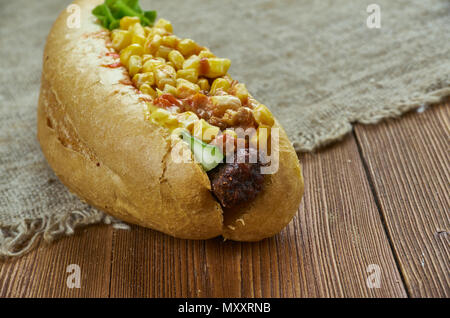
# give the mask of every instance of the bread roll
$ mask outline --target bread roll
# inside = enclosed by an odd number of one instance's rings
[[[91,0],[74,1],[81,9],[81,28],[69,28],[66,21],[71,13],[64,11],[57,19],[49,35],[44,53],[42,81],[38,109],[38,138],[45,156],[58,177],[70,190],[91,205],[121,220],[160,231],[178,238],[191,239],[207,239],[219,236],[236,241],[255,241],[275,235],[288,224],[297,211],[303,192],[303,181],[298,158],[284,131],[276,121],[274,127],[280,127],[279,168],[275,174],[265,176],[265,188],[254,200],[233,209],[223,209],[212,193],[210,180],[200,165],[192,160],[182,163],[175,163],[170,155],[173,148],[183,142],[170,137],[170,130],[149,121],[145,115],[147,105],[137,90],[130,83],[130,78],[124,67],[110,68],[103,66],[111,62],[109,53],[110,32],[102,27],[91,13],[92,9],[103,1]]]

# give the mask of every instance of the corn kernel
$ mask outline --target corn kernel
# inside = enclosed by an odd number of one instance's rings
[[[199,49],[199,47],[193,40],[189,39],[184,39],[180,41],[177,46],[177,50],[186,57],[188,57],[196,53]]]
[[[150,54],[146,54],[142,55],[142,63],[144,64],[149,60],[153,58],[154,57]]]
[[[112,42],[112,46],[115,50],[119,52],[123,49],[130,45],[132,41],[132,35],[129,31],[121,30],[117,30],[117,29],[112,32],[111,36]]]
[[[146,94],[152,97],[152,98],[156,98],[157,97],[157,93],[156,92],[149,84],[145,83],[141,85],[140,90],[143,94]]]
[[[192,134],[193,129],[195,122],[199,121],[199,120],[198,116],[195,113],[188,111],[187,112],[181,113],[177,115],[177,118],[180,123],[180,126],[186,129]]]
[[[177,92],[176,88],[173,86],[169,84],[166,84],[164,87],[163,92],[169,94],[173,95],[175,96]]]
[[[161,19],[158,20],[155,25],[155,28],[160,28],[166,30],[166,31],[171,33],[173,32],[173,28],[171,23],[167,20],[161,18]]]
[[[135,24],[140,22],[140,18],[139,17],[131,16],[124,16],[120,21],[120,29],[124,30],[128,30],[129,28]]]
[[[135,44],[140,44],[138,45],[144,46],[146,40],[145,36],[137,35],[138,34],[133,34],[132,37],[132,43]]]
[[[124,65],[128,65],[128,62],[131,56],[134,55],[142,56],[144,52],[143,47],[137,44],[132,44],[130,45],[121,51],[120,56],[120,60],[123,66]]]
[[[136,23],[129,27],[129,31],[134,35],[136,35],[145,38],[145,31],[141,24],[140,23]]]
[[[207,49],[202,50],[198,55],[201,58],[215,58],[215,56],[212,52]]]
[[[152,58],[151,58],[144,63],[142,72],[143,70],[144,74],[146,72],[155,72],[155,70],[160,66],[165,64],[159,60]]]
[[[198,54],[198,55],[201,59],[204,58],[212,58],[216,57],[210,50],[206,49],[205,49]]]
[[[152,29],[151,36],[158,35],[162,36],[161,37],[165,36],[170,35],[170,34],[171,33],[166,30],[162,28],[159,28],[155,27],[153,28]]]
[[[185,60],[183,56],[180,52],[176,50],[172,50],[168,55],[168,59],[174,64],[176,69],[178,70],[182,68]]]
[[[166,64],[174,68],[175,69],[176,68],[174,64],[170,61],[169,60]]]
[[[192,83],[187,80],[183,79],[177,79],[176,84],[177,82],[177,92],[176,96],[180,98],[185,98],[189,96],[193,95],[199,92],[200,91],[200,87],[196,84]]]
[[[161,45],[158,49],[157,53],[156,54],[157,57],[163,57],[161,58],[167,59],[169,54],[173,49],[172,48]]]
[[[232,88],[231,93],[232,94],[240,99],[242,104],[246,104],[248,100],[248,97],[249,93],[245,85],[240,83],[238,84],[237,84]]]
[[[209,91],[210,89],[210,85],[208,80],[204,78],[203,78],[199,80],[198,80],[197,84],[198,84],[201,90],[205,91]]]
[[[196,70],[194,69],[187,69],[183,70],[178,70],[177,73],[177,78],[178,80],[180,78],[185,79],[195,84],[196,83],[197,83],[198,78],[198,74]]]
[[[198,56],[194,55],[193,55],[187,59],[183,64],[183,69],[194,69],[198,71],[199,71],[200,67],[200,59]]]
[[[167,83],[168,84],[174,86],[175,86],[176,82],[175,80],[176,76],[176,73],[174,68],[170,66],[164,64],[157,67],[156,67],[154,72],[155,76],[155,82],[159,89],[163,89]]]
[[[211,125],[203,119],[199,120],[194,123],[193,132],[193,136],[204,141],[209,143],[210,142],[220,133],[220,128],[216,126]]]
[[[153,37],[149,35],[144,45],[145,51],[145,53],[151,54],[155,54],[158,50],[158,49],[161,44],[161,39],[162,39],[160,35],[157,34],[153,36]]]
[[[170,35],[166,36],[164,36],[163,35],[161,44],[168,47],[175,48],[177,45],[179,40],[178,39],[175,35]]]
[[[159,110],[159,107],[150,102],[145,103],[147,104],[147,108],[150,114],[157,110],[158,108]],[[156,91],[152,89],[155,93],[155,97],[152,98],[155,98],[156,96]],[[146,119],[149,119],[149,117],[146,117]]]
[[[152,120],[159,123],[163,123],[171,114],[170,112],[162,108],[159,108],[152,112],[151,117]]]
[[[139,73],[133,76],[132,80],[135,86],[139,88],[140,89],[143,84],[147,84],[151,86],[155,84],[154,73],[152,72],[147,72],[145,73]]]
[[[220,90],[226,93],[227,93],[231,86],[230,84],[231,83],[226,80],[222,78],[216,78],[212,84],[210,92],[211,95],[214,95]]]
[[[142,59],[140,56],[136,55],[132,55],[129,60],[128,65],[128,70],[131,77],[132,77],[140,71],[142,67]]]
[[[163,126],[170,129],[171,130],[175,129],[179,127],[179,123],[176,117],[166,110],[161,108],[158,108],[152,112],[149,118],[151,121],[155,123]]]
[[[152,27],[146,26],[144,26],[145,36],[148,37],[148,36],[152,31]]]
[[[177,128],[179,127],[179,123],[175,116],[171,114],[168,119],[167,119],[165,123],[165,127],[172,131]]]
[[[233,81],[232,77],[228,74],[225,75],[221,78],[223,78],[227,80],[231,83],[233,82]]]
[[[274,118],[272,114],[268,108],[264,105],[260,104],[252,110],[254,118],[259,125],[265,125],[270,127],[273,126],[274,122]]]
[[[140,23],[136,23],[129,28],[129,32],[131,33],[132,37],[132,44],[138,44],[143,47],[146,41],[145,32],[141,24]]]
[[[207,70],[206,74],[201,74],[209,78],[215,78],[220,77],[226,75],[231,64],[231,62],[229,59],[215,58],[210,58],[208,59],[207,59],[209,67],[208,68],[208,72]]]
[[[211,97],[211,101],[214,107],[218,110],[222,110],[224,111],[229,109],[236,110],[240,108],[242,106],[240,101],[237,97],[230,95],[224,95],[222,96],[213,96]]]

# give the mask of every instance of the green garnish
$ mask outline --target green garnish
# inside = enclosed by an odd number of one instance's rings
[[[201,164],[204,170],[208,172],[218,166],[222,162],[224,158],[223,154],[218,147],[205,143],[189,134],[189,132],[185,130],[180,130],[179,135],[190,147],[191,151],[192,151],[197,162]]]
[[[156,11],[144,11],[140,8],[139,4],[139,0],[105,0],[104,4],[102,4],[93,9],[92,12],[99,20],[101,22],[102,26],[110,30],[114,29],[119,28],[120,24],[120,19],[126,16],[135,16],[140,18],[140,21],[143,26],[152,26],[155,20],[157,15]]]

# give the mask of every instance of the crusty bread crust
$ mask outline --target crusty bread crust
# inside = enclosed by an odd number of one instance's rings
[[[280,131],[280,167],[277,173],[267,177],[265,190],[251,203],[234,211],[224,211],[211,193],[211,187],[207,174],[195,162],[173,163],[170,153],[175,144],[183,142],[170,139],[168,130],[145,119],[146,106],[133,86],[126,83],[129,78],[124,68],[107,68],[101,65],[113,63],[112,58],[106,55],[109,33],[97,24],[91,10],[104,0],[77,0],[81,10],[81,28],[68,28],[66,23],[69,13],[63,12],[58,18],[49,35],[44,55],[44,64],[38,111],[38,137],[43,151],[50,165],[63,183],[73,192],[90,204],[122,220],[160,231],[179,238],[196,239],[205,239],[222,235],[233,240],[256,241],[275,234],[288,224],[297,210],[303,191],[303,182],[297,157],[284,131]]]

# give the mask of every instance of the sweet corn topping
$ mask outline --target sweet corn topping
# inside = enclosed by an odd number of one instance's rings
[[[132,35],[129,31],[125,30],[121,30],[115,29],[111,34],[112,44],[113,48],[117,51],[120,51],[128,46],[132,43]]]
[[[150,86],[154,85],[155,81],[154,74],[153,72],[147,72],[145,73],[140,73],[133,76],[133,82],[138,89],[141,89],[141,85],[146,84]]]
[[[195,113],[188,111],[177,115],[177,118],[180,123],[181,126],[186,129],[192,134],[193,132],[193,128],[195,123],[199,121],[199,120],[198,116]]]
[[[140,23],[140,19],[141,18],[137,17],[126,16],[120,20],[120,29],[125,30],[127,30],[132,26],[137,23]]]
[[[173,130],[179,127],[179,122],[175,116],[165,109],[159,108],[153,111],[150,116],[150,120],[153,122],[166,127],[170,129],[171,130]]]
[[[206,142],[210,142],[219,134],[220,130],[218,127],[211,125],[203,119],[199,120],[194,123],[193,132],[193,136],[201,140]]]
[[[253,115],[256,121],[259,125],[272,126],[274,123],[274,117],[266,106],[262,104],[259,105],[253,109]]]
[[[205,142],[209,142],[222,132],[235,138],[236,134],[226,128],[239,127],[271,127],[274,123],[274,117],[266,107],[258,103],[250,96],[246,86],[232,79],[228,74],[231,63],[229,59],[216,57],[210,50],[201,46],[191,39],[181,39],[173,34],[173,28],[170,22],[164,19],[159,19],[153,27],[141,25],[139,17],[131,17],[125,16],[120,21],[120,29],[116,29],[111,32],[112,47],[119,53],[121,64],[127,68],[133,83],[141,92],[153,99],[153,103],[149,103],[149,120],[173,130],[181,127]],[[267,134],[259,133],[254,138],[267,140]]]
[[[183,56],[188,57],[196,53],[200,49],[199,47],[193,40],[189,39],[182,39],[178,44],[176,48]]]
[[[172,50],[168,55],[168,59],[174,64],[177,70],[179,70],[183,68],[183,63],[184,65],[185,60],[183,56],[180,52],[176,50]]]
[[[220,90],[223,92],[227,93],[230,88],[231,87],[230,82],[225,79],[221,78],[216,78],[218,79],[215,79],[211,87],[210,94],[212,95],[216,95],[216,93]]]
[[[143,47],[141,45],[134,43],[130,45],[122,50],[121,49],[120,56],[120,60],[123,65],[128,65],[128,62],[131,56],[133,55],[142,56],[144,51]]]
[[[132,55],[129,59],[128,66],[130,77],[133,77],[141,70],[142,66],[142,59],[140,56],[136,55]]]
[[[185,79],[195,84],[196,83],[198,83],[198,72],[194,69],[183,69],[177,71],[177,78]]]
[[[180,98],[186,98],[199,92],[200,91],[200,87],[198,85],[191,82],[185,79],[181,78],[179,78],[178,80],[177,78],[176,96]]]
[[[173,28],[170,22],[164,19],[159,19],[156,23],[154,27],[157,28],[164,29],[168,32],[171,33],[173,32]]]

